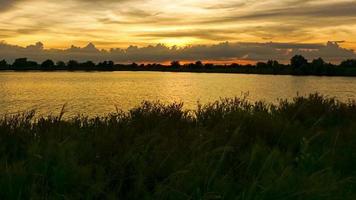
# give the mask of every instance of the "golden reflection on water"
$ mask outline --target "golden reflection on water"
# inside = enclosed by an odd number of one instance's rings
[[[115,112],[115,106],[122,109],[127,110],[139,104],[144,100],[154,101],[158,100],[165,103],[174,102],[184,102],[185,109],[195,109],[198,101],[205,103],[213,101],[223,97],[239,97],[244,93],[249,93],[248,99],[252,101],[259,100],[264,100],[268,102],[276,102],[278,98],[292,98],[298,93],[302,95],[317,92],[345,101],[356,98],[356,78],[344,77],[312,77],[275,76],[257,75],[223,74],[189,73],[134,72],[0,72],[0,114],[36,109],[39,115],[58,114],[63,105],[67,102],[66,111],[66,117],[81,114],[92,116]]]

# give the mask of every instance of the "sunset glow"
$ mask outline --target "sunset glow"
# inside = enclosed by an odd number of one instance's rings
[[[184,0],[173,0],[168,2],[161,0],[151,0],[147,1],[139,0],[128,1],[122,0],[83,1],[79,0],[66,0],[62,1],[44,0],[12,1],[1,1],[0,26],[1,39],[13,44],[26,45],[39,41],[45,43],[47,48],[64,48],[70,45],[83,45],[89,42],[95,42],[100,48],[123,47],[134,44],[143,45],[161,43],[166,43],[170,45],[204,44],[228,41],[238,41],[261,42],[269,41],[280,42],[325,42],[331,40],[345,40],[347,46],[355,48],[353,36],[356,34],[355,13],[347,12],[356,7],[356,1],[313,0],[309,1],[296,0],[280,1],[273,0],[261,1],[231,0],[222,1]],[[329,15],[325,17],[327,11]]]
[[[40,41],[44,44],[45,49],[55,48],[60,49],[68,48],[72,45],[83,47],[92,42],[98,49],[125,48],[131,45],[142,47],[150,45],[163,44],[170,47],[174,46],[183,47],[191,45],[210,45],[228,41],[232,42],[253,42],[264,43],[268,42],[287,43],[301,43],[324,44],[328,41],[343,41],[338,43],[341,47],[349,49],[356,49],[355,37],[356,33],[356,0],[288,0],[284,1],[270,0],[226,0],[222,1],[204,0],[113,0],[88,1],[80,0],[0,0],[0,41],[13,45],[27,46]]]

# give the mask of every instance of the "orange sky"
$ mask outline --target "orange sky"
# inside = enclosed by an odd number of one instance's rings
[[[146,46],[145,45],[161,43],[171,46],[176,45],[181,46],[199,44],[213,44],[226,41],[253,42],[263,42],[324,43],[328,41],[346,41],[340,45],[344,47],[356,49],[355,37],[356,33],[356,0],[350,0],[262,0],[225,0],[221,1],[211,0],[103,0],[94,1],[88,0],[0,0],[0,39],[9,43],[25,46],[40,41],[44,43],[46,48],[64,48],[73,45],[82,46],[92,41],[98,48],[126,47],[130,45]]]

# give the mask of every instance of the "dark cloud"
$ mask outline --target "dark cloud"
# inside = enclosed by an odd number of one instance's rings
[[[304,6],[288,7],[281,9],[277,9],[269,10],[259,13],[243,16],[240,18],[250,18],[252,19],[257,18],[276,17],[274,16],[282,17],[280,16],[295,17],[300,17],[298,16],[307,17],[329,17],[327,18],[336,17],[356,17],[356,2],[342,2],[340,3],[326,4],[322,5]]]
[[[162,62],[174,60],[188,60],[192,61],[199,60],[218,60],[227,61],[244,59],[254,61],[264,61],[270,59],[274,59],[286,62],[295,54],[301,54],[310,59],[321,57],[328,61],[337,62],[345,59],[356,58],[356,54],[351,50],[340,47],[337,42],[329,42],[325,45],[319,44],[285,43],[229,43],[227,42],[214,45],[202,45],[188,46],[183,48],[171,47],[171,48],[161,44],[144,47],[131,46],[125,49],[98,50],[92,43],[83,48],[73,46],[67,49],[62,50],[58,49],[44,49],[43,44],[38,43],[24,47],[3,43],[0,43],[0,54],[7,60],[12,61],[16,58],[21,57],[26,57],[40,62],[48,58],[58,61],[59,60],[67,61],[71,59],[75,59],[81,61],[91,60],[96,62],[106,60],[111,60],[124,63],[135,62]]]
[[[131,2],[136,1],[138,0],[72,0],[75,2],[79,2],[83,4],[90,4],[99,5],[115,3]],[[26,1],[26,0],[0,0],[0,11],[5,11],[10,9],[14,7],[18,3]],[[48,2],[59,2],[56,0],[48,0]],[[35,0],[27,0],[27,3],[28,2],[33,1]],[[63,1],[67,1],[69,0],[64,0],[60,3],[63,3]]]
[[[247,14],[243,15],[237,13],[233,15],[229,15],[224,17],[220,17],[209,20],[204,21],[204,23],[216,23],[231,22],[247,20],[263,20],[274,19],[283,21],[286,18],[292,19],[297,18],[302,18],[308,20],[314,20],[317,18],[328,18],[343,17],[347,17],[356,18],[356,1],[346,2],[331,3],[321,4],[307,4],[299,0],[295,4],[291,3],[287,6],[280,8],[271,9],[257,10],[251,14]]]
[[[17,3],[22,0],[0,0],[0,11],[2,12],[6,11],[10,9]]]
[[[225,30],[205,29],[195,29],[197,30],[192,30],[174,31],[170,31],[150,32],[138,34],[136,36],[140,37],[156,39],[159,38],[178,38],[191,37],[208,40],[221,40],[219,41],[235,40],[236,38],[236,32],[235,32],[231,30]]]

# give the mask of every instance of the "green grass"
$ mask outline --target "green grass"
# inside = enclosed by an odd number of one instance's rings
[[[297,97],[292,101],[282,101],[277,105],[270,105],[262,102],[250,103],[242,99],[223,99],[207,105],[199,105],[195,111],[184,111],[181,104],[164,105],[156,102],[145,102],[128,112],[119,112],[104,117],[90,118],[83,116],[64,121],[61,116],[35,119],[34,112],[13,116],[7,116],[0,119],[0,199],[235,199],[246,200],[269,199],[321,199],[356,199],[356,102],[343,103],[315,94],[306,97]]]

